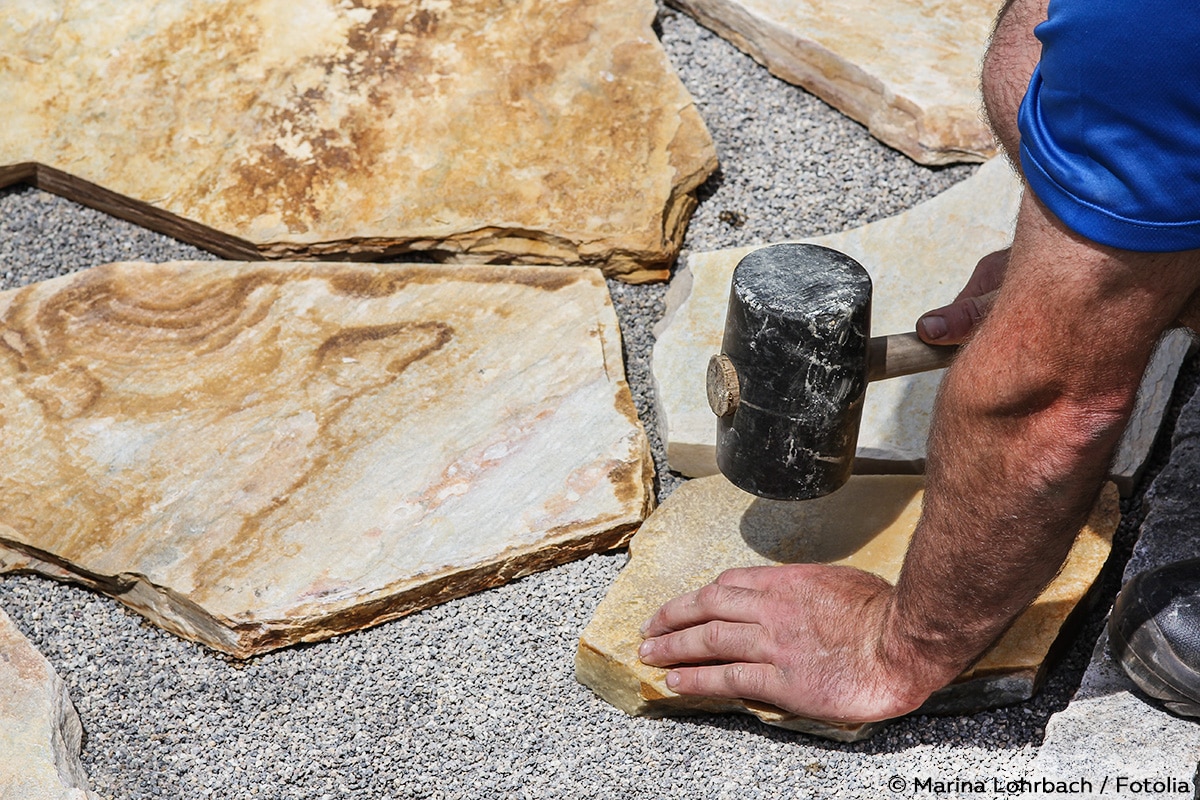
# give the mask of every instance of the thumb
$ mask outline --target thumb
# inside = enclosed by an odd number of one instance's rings
[[[988,312],[993,304],[997,292],[993,291],[979,296],[961,298],[950,304],[927,312],[917,321],[916,330],[921,339],[929,344],[944,345],[953,345],[962,343]]]

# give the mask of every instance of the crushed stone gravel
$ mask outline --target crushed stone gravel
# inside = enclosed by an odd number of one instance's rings
[[[237,662],[163,632],[104,596],[30,575],[0,578],[0,604],[65,679],[87,732],[83,758],[93,789],[103,798],[469,798],[514,797],[877,798],[911,793],[914,778],[1018,777],[1034,755],[1050,714],[1064,706],[1078,682],[1103,616],[1103,601],[1037,698],[1026,703],[969,716],[899,720],[865,743],[837,744],[730,716],[664,720],[632,719],[601,701],[573,680],[576,639],[626,559],[621,552],[598,555],[374,628]],[[663,8],[657,24],[664,43],[716,141],[723,169],[703,187],[683,253],[829,233],[899,212],[971,175],[974,166],[928,169],[877,143],[862,128],[813,97],[770,76],[764,68],[680,13]],[[207,253],[31,188],[0,189],[0,288],[11,288],[113,260],[206,259]],[[682,480],[666,470],[654,417],[649,362],[653,325],[662,314],[665,285],[635,287],[609,282],[622,325],[630,384],[653,442],[663,498]],[[1120,540],[1125,549],[1138,520],[1137,499],[1128,504]],[[898,778],[909,783],[901,793],[888,786]]]

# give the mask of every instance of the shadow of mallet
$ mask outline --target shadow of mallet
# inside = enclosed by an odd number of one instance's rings
[[[945,367],[958,348],[926,345],[913,333],[870,338],[871,280],[864,267],[843,253],[813,244],[780,244],[756,250],[742,259],[733,275],[721,353],[710,358],[707,376],[708,401],[718,420],[716,453],[719,470],[737,487],[761,497],[782,500],[804,500],[831,493],[843,485],[851,473],[867,382]]]

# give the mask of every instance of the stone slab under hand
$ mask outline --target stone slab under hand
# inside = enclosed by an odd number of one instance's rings
[[[982,60],[998,6],[993,0],[843,0],[835,4],[812,0],[669,0],[767,66],[773,74],[807,89],[868,128],[874,136],[924,165],[983,160],[996,152],[995,141],[981,113],[980,78]]]
[[[0,609],[0,797],[16,800],[94,800],[97,796],[88,789],[87,777],[79,759],[83,733],[79,718],[62,680],[47,661],[16,627],[4,611]]]
[[[624,542],[652,507],[652,461],[624,376],[618,324],[600,271],[572,268],[181,262],[166,264],[114,264],[0,294],[0,547],[0,570],[30,569],[105,591],[170,631],[239,657],[361,628]]]
[[[426,250],[441,260],[543,264],[587,263],[631,280],[665,279],[696,201],[692,192],[717,165],[713,142],[651,28],[656,9],[653,0],[598,0],[429,3],[401,0],[362,4],[326,0],[170,1],[143,4],[8,3],[0,33],[0,186],[23,180],[232,258],[374,257]]]
[[[924,482],[920,476],[853,476],[841,490],[817,500],[791,503],[759,499],[740,490],[718,475],[682,484],[647,520],[630,542],[630,559],[581,636],[576,658],[577,678],[604,699],[629,714],[652,716],[714,712],[749,713],[770,724],[844,741],[863,739],[878,729],[878,723],[850,725],[803,718],[762,703],[675,695],[665,684],[666,670],[642,664],[638,658],[639,626],[670,598],[702,587],[728,568],[804,562],[834,563],[858,567],[895,582],[920,513]],[[1051,650],[1064,629],[1070,628],[1107,559],[1119,514],[1116,488],[1108,486],[1081,532],[1060,574],[1006,632],[964,675],[928,700],[919,713],[968,713],[1029,698],[1040,685]]]
[[[920,314],[952,301],[982,256],[1009,245],[1020,199],[1020,183],[1002,157],[982,165],[972,177],[907,212],[851,230],[807,240],[846,253],[865,266],[873,281],[871,333],[878,335],[912,331]],[[716,420],[706,401],[705,369],[711,355],[720,352],[732,272],[743,256],[757,248],[747,247],[690,255],[687,268],[671,283],[664,320],[658,326],[652,361],[661,431],[671,469],[690,477],[716,474],[715,454]],[[930,416],[943,371],[932,371],[869,384],[859,432],[856,469],[863,471],[920,472],[923,468]],[[1190,334],[1174,331],[1163,340],[1145,376],[1135,414],[1121,443],[1110,477],[1127,493],[1142,470],[1161,424],[1180,366],[1192,347]]]

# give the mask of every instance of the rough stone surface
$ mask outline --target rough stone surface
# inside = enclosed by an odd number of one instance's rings
[[[617,322],[601,273],[592,269],[175,262],[165,265],[115,264],[0,294],[0,436],[0,546],[0,570],[29,569],[97,587],[175,633],[238,656],[357,629],[624,542],[652,504],[652,466],[623,373]]]
[[[1030,767],[1031,775],[1066,781],[1090,780],[1093,790],[1075,796],[1192,796],[1192,788],[1200,758],[1200,725],[1194,720],[1178,717],[1142,695],[1111,656],[1106,636],[1101,636],[1079,689],[1067,708],[1053,716],[1047,726],[1045,739]],[[1124,571],[1125,580],[1154,567],[1200,554],[1200,532],[1195,523],[1200,510],[1200,479],[1194,467],[1200,457],[1200,397],[1193,397],[1180,415],[1174,434],[1171,460],[1154,481],[1144,497],[1147,510],[1138,541]],[[1189,790],[1182,795],[1177,790],[1139,793],[1128,789],[1119,795],[1113,783],[1119,775],[1131,779],[1171,780],[1186,782]],[[1110,784],[1101,791],[1101,780],[1108,775]]]
[[[866,126],[878,138],[924,165],[983,160],[996,152],[995,142],[983,117],[979,89],[981,63],[998,5],[992,0],[854,0],[833,4],[810,0],[670,0],[767,66],[773,74],[807,89]]]
[[[671,597],[699,588],[728,568],[800,562],[838,563],[867,570],[895,582],[920,512],[924,480],[918,476],[854,476],[839,492],[814,500],[793,503],[765,500],[740,491],[719,475],[686,482],[650,517],[630,542],[630,560],[582,634],[575,664],[579,680],[626,713],[651,716],[729,711],[750,713],[768,723],[849,742],[872,734],[879,725],[846,725],[801,718],[764,704],[714,698],[689,698],[676,695],[665,686],[665,670],[641,664],[637,656],[640,624]],[[927,713],[966,713],[1025,699],[1035,693],[1052,647],[1088,595],[1109,554],[1119,515],[1116,488],[1109,486],[1098,503],[1059,575],[996,643],[956,683],[934,695],[921,711]]]
[[[0,798],[8,800],[93,800],[97,797],[88,790],[86,774],[79,760],[82,737],[82,727],[65,685],[52,667],[16,627],[4,611],[0,609]]]
[[[143,3],[8,2],[0,32],[0,104],[7,120],[0,130],[0,186],[25,180],[233,258],[375,256],[426,250],[436,259],[550,264],[589,262],[632,280],[665,278],[696,200],[692,192],[717,165],[712,140],[650,27],[656,10],[652,0],[522,0],[512,3],[417,0],[187,1]]]
[[[965,283],[979,258],[1009,244],[1019,199],[1020,185],[1004,160],[996,158],[981,167],[972,177],[905,213],[844,232],[805,240],[844,252],[865,266],[873,280],[871,332],[875,335],[912,331],[919,314],[950,301]],[[690,477],[716,474],[715,444],[717,424],[705,397],[705,367],[711,355],[720,351],[732,272],[742,257],[756,248],[746,247],[690,255],[687,267],[672,282],[653,352],[653,371],[657,392],[658,420],[670,468]],[[930,416],[943,371],[934,371],[869,384],[858,439],[856,470],[918,473],[923,467]],[[1191,346],[1191,335],[1175,331],[1164,339],[1143,381],[1138,407],[1113,464],[1112,477],[1124,493],[1130,491],[1153,445],[1179,369]]]
[[[1108,638],[1105,633],[1097,643],[1093,659],[1070,706],[1051,717],[1043,743],[1029,768],[1030,779],[1070,782],[1081,789],[1070,796],[1083,798],[1156,796],[1192,797],[1197,765],[1200,760],[1200,725],[1195,720],[1178,717],[1147,703],[1108,652]],[[1133,781],[1169,781],[1185,784],[1188,791],[1134,790]]]
[[[1126,495],[1133,491],[1144,470],[1163,423],[1164,413],[1169,406],[1182,365],[1197,347],[1196,335],[1187,329],[1182,328],[1168,331],[1158,345],[1144,375],[1133,414],[1110,466],[1110,477]]]

